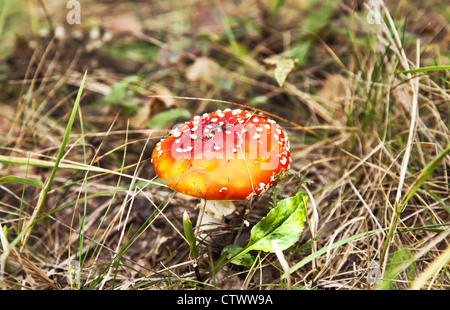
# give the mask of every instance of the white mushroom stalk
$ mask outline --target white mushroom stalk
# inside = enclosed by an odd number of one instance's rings
[[[225,217],[232,214],[236,211],[236,207],[233,201],[206,200],[205,200],[201,199],[200,203],[196,206],[199,210],[197,221],[196,230],[199,240],[209,240],[207,231],[216,229],[225,223]]]
[[[152,161],[157,175],[167,186],[178,192],[206,200],[204,212],[200,212],[197,224],[201,231],[216,227],[224,222],[224,218],[234,212],[235,208],[232,201],[250,199],[263,193],[275,183],[275,176],[283,171],[288,171],[291,161],[289,140],[287,135],[276,122],[260,114],[239,109],[227,109],[203,114],[179,126],[157,144],[152,155]]]

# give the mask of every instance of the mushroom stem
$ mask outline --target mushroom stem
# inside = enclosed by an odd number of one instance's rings
[[[225,221],[224,217],[233,213],[237,209],[232,201],[208,200],[201,199],[200,203],[196,206],[200,209],[197,221],[197,235],[200,240],[203,240],[207,238],[205,231],[214,229],[222,225]]]

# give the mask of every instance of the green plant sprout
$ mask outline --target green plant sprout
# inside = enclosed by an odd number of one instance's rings
[[[306,219],[306,207],[308,198],[305,192],[298,192],[295,196],[284,199],[279,202],[275,208],[271,209],[267,215],[251,229],[251,234],[248,242],[245,247],[240,247],[236,245],[231,245],[224,248],[222,255],[217,262],[215,268],[217,270],[230,262],[237,265],[248,266],[252,266],[253,259],[249,253],[250,251],[257,250],[273,253],[275,252],[272,241],[277,241],[277,246],[282,250],[288,249],[298,241],[303,230],[303,226]]]

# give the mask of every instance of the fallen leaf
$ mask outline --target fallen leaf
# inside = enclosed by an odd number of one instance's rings
[[[187,68],[186,75],[187,80],[194,82],[198,82],[208,84],[214,84],[214,77],[217,76],[220,66],[213,60],[207,57],[198,57],[195,61],[191,66]]]
[[[12,125],[15,114],[15,112],[14,108],[9,105],[4,104],[0,104],[0,137],[5,137],[9,131]]]
[[[109,20],[105,24],[105,29],[110,32],[114,34],[133,34],[142,32],[142,25],[136,16],[132,14],[126,13],[114,16]]]
[[[294,70],[296,66],[296,60],[294,59],[286,58],[282,58],[278,56],[273,56],[268,58],[264,59],[264,63],[266,64],[266,68],[275,70],[274,71],[274,76],[276,80],[280,87],[282,87],[286,79],[288,74]]]
[[[321,98],[326,104],[328,109],[335,112],[334,113],[341,119],[347,118],[345,113],[347,109],[346,105],[349,101],[350,94],[348,92],[350,88],[350,84],[348,80],[343,76],[339,74],[330,74],[323,80],[322,85],[317,92],[317,96]]]
[[[142,104],[140,104],[136,112],[130,120],[130,124],[133,128],[140,129],[144,129],[153,117],[153,116],[163,111],[165,111],[177,106],[175,100],[171,91],[165,87],[161,85],[155,85],[152,95]]]
[[[236,4],[227,2],[221,2],[220,5],[205,3],[200,2],[197,6],[191,18],[190,30],[188,31],[192,34],[199,35],[207,35],[219,37],[226,33],[226,28],[224,20],[227,18],[231,18],[235,16],[239,16],[239,11]]]

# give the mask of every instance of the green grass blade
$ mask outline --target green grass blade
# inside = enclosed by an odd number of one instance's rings
[[[387,229],[389,228],[384,228],[386,229],[380,229],[361,233],[338,241],[327,247],[324,247],[317,251],[311,254],[290,268],[290,274],[291,274],[308,263],[319,257],[324,254],[328,251],[336,248],[350,242],[362,237],[366,236],[369,234],[377,233]],[[285,276],[287,275],[283,275],[283,279]]]
[[[42,204],[46,197],[51,187],[54,178],[59,167],[59,165],[63,157],[65,150],[75,118],[79,104],[84,86],[86,78],[87,72],[85,72],[78,92],[72,112],[69,119],[63,139],[56,158],[55,163],[48,181],[44,189],[43,198],[40,207],[42,207]]]
[[[450,70],[450,65],[440,65],[438,66],[430,66],[413,69],[401,71],[397,71],[392,74],[416,73],[421,72],[439,71],[446,70]]]
[[[412,198],[428,177],[436,168],[443,159],[449,154],[450,154],[450,145],[448,145],[444,151],[439,154],[420,174],[417,178],[415,182],[413,184],[409,189],[404,197],[401,202],[401,210],[405,207],[408,201]]]
[[[186,211],[183,214],[183,226],[185,235],[188,242],[189,243],[191,252],[193,256],[197,259],[199,256],[199,252],[196,245],[197,241],[192,227],[192,223]]]
[[[100,167],[94,166],[65,160],[65,161],[58,164],[59,168],[64,169],[95,172],[101,174],[112,174],[123,177],[130,178],[134,178],[147,184],[152,184],[160,186],[164,186],[163,184],[155,181],[153,181],[139,177],[126,174],[121,171],[124,169],[114,170],[107,169]],[[11,165],[26,165],[35,167],[48,168],[54,169],[56,162],[49,160],[33,159],[11,156],[0,155],[0,163]]]
[[[44,188],[44,185],[42,181],[38,180],[20,177],[14,176],[7,176],[0,178],[0,184],[9,183],[20,183],[20,184],[32,186],[40,188]]]
[[[41,193],[36,207],[24,230],[19,234],[13,242],[11,242],[10,247],[11,248],[20,240],[26,240],[22,244],[21,249],[25,246],[27,238],[31,233],[32,229],[36,223],[35,219],[40,213],[52,184],[59,166],[64,154],[66,145],[67,145],[77,111],[80,101],[86,78],[87,72],[84,75],[72,110],[61,145],[59,150],[50,176],[43,188]]]
[[[425,286],[427,281],[437,274],[450,260],[450,246],[448,246],[446,250],[433,261],[426,270],[424,270],[421,274],[417,276],[411,284],[409,288],[411,290],[417,290],[421,289]]]
[[[435,170],[438,165],[450,152],[450,145],[448,145],[444,151],[439,154],[419,175],[416,179],[414,183],[410,186],[400,202],[398,206],[396,206],[396,215],[392,224],[391,224],[381,257],[381,260],[383,260],[386,254],[386,252],[391,242],[394,231],[397,226],[398,219],[400,218],[400,215],[405,208],[408,202],[415,194],[426,180],[431,173]]]

